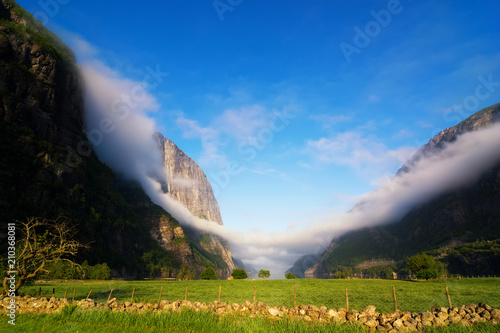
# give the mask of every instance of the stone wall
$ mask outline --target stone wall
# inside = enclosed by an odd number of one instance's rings
[[[96,302],[91,299],[84,299],[73,302],[69,299],[63,298],[37,298],[26,296],[24,297],[16,297],[16,314],[30,313],[35,314],[45,314],[57,312],[71,304],[75,304],[82,309],[105,309],[110,311],[143,313],[168,311],[175,312],[188,309],[194,311],[208,311],[219,315],[228,314],[238,314],[253,317],[265,317],[274,320],[278,320],[282,318],[299,319],[309,322],[342,324],[347,323],[363,325],[367,330],[376,330],[384,332],[409,331],[418,331],[428,327],[438,327],[456,324],[471,326],[480,322],[489,322],[497,326],[500,321],[500,309],[494,309],[483,303],[457,306],[451,309],[434,307],[429,311],[421,313],[413,313],[405,311],[384,314],[377,312],[375,306],[369,306],[361,311],[341,309],[331,309],[309,305],[302,305],[290,308],[286,307],[270,306],[262,302],[252,303],[248,300],[242,304],[236,303],[231,304],[220,302],[205,303],[178,300],[173,302],[162,300],[160,304],[151,302],[147,303],[142,302],[136,303],[127,302],[119,303],[114,298],[105,303]],[[9,313],[7,308],[11,303],[10,298],[0,296],[0,315]]]

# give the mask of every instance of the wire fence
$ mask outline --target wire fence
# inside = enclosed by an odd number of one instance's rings
[[[73,282],[32,286],[27,292],[30,296],[65,298],[72,300],[91,299],[97,302],[105,303],[114,297],[118,303],[131,302],[157,303],[162,300],[175,301],[187,300],[194,302],[210,303],[215,301],[228,303],[261,302],[274,306],[284,306],[291,307],[303,304],[309,304],[331,308],[340,308],[361,310],[369,305],[374,305],[382,312],[391,312],[395,310],[418,312],[427,311],[433,306],[448,307],[452,301],[456,304],[467,304],[484,302],[496,307],[500,307],[500,285],[497,279],[492,278],[478,279],[465,278],[461,280],[455,279],[442,282],[420,282],[384,280],[314,280],[302,279],[298,280],[186,281],[101,281],[90,283]]]

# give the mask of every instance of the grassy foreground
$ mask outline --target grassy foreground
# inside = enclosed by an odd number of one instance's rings
[[[97,311],[91,310],[79,310],[74,306],[69,306],[60,313],[48,315],[19,315],[16,320],[16,326],[12,327],[4,320],[0,321],[0,332],[76,332],[80,333],[89,332],[117,333],[172,332],[235,333],[246,332],[256,333],[293,332],[313,332],[364,333],[365,331],[362,327],[345,324],[344,325],[324,324],[309,325],[303,322],[284,320],[272,322],[266,319],[235,316],[220,316],[210,313],[183,311],[176,313],[146,314],[112,312],[104,310]],[[478,332],[483,333],[489,333],[500,332],[499,327],[487,324],[482,324],[469,329],[458,325],[446,328],[432,329],[424,331],[431,333],[451,332],[470,333]]]
[[[51,296],[54,288],[56,298],[64,297],[67,289],[67,298],[71,299],[75,287],[75,299],[85,299],[92,288],[91,298],[98,302],[105,302],[113,288],[112,297],[116,297],[118,302],[130,301],[133,289],[135,288],[134,301],[158,302],[160,288],[163,287],[161,300],[183,300],[188,286],[188,300],[208,303],[218,300],[219,286],[221,286],[221,301],[229,303],[241,303],[247,300],[253,301],[254,286],[256,286],[256,300],[272,305],[292,307],[294,297],[294,284],[297,284],[297,304],[310,304],[332,308],[342,308],[346,306],[345,297],[345,288],[348,288],[350,309],[361,310],[369,305],[377,306],[377,311],[386,313],[394,311],[392,287],[396,290],[398,309],[403,311],[420,312],[429,311],[433,305],[448,307],[448,302],[444,286],[448,286],[453,306],[457,305],[484,302],[495,308],[500,308],[500,277],[475,279],[456,279],[441,281],[357,280],[331,280],[309,279],[286,280],[180,281],[63,281],[55,283],[40,283],[21,289],[21,295],[26,294],[39,296],[40,288],[43,296]]]

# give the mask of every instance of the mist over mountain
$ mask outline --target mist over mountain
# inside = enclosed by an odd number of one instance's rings
[[[227,242],[188,227],[184,228],[172,215],[151,201],[151,192],[163,183],[180,185],[175,180],[182,176],[183,168],[170,170],[169,160],[183,161],[180,150],[175,153],[160,149],[154,137],[155,131],[154,123],[146,114],[157,107],[154,98],[136,82],[124,78],[98,61],[92,61],[80,67],[76,66],[74,53],[59,39],[13,1],[3,0],[0,4],[1,24],[0,90],[1,168],[2,173],[0,198],[2,222],[22,221],[31,216],[53,219],[61,215],[68,217],[78,228],[78,240],[92,245],[90,249],[79,254],[78,261],[88,260],[90,264],[107,263],[113,270],[115,276],[140,277],[154,275],[175,276],[184,264],[197,275],[207,266],[214,267],[222,278],[227,277],[235,266]],[[198,194],[199,187],[192,189],[176,199],[164,193],[168,202],[191,213],[182,205],[194,206],[206,199],[211,185],[206,181],[204,193]],[[217,202],[203,210],[204,216],[215,217],[215,223],[222,223]],[[190,173],[204,175],[197,165],[191,160]],[[177,187],[177,195],[189,187]]]
[[[437,249],[443,246],[456,245],[481,239],[490,240],[500,239],[500,103],[480,111],[455,126],[442,131],[434,137],[409,159],[389,182],[391,188],[383,187],[369,194],[347,214],[354,214],[373,209],[384,210],[380,201],[371,201],[381,195],[386,197],[384,205],[399,204],[393,207],[394,215],[388,215],[385,219],[335,238],[316,263],[305,271],[306,276],[331,276],[336,271],[348,267],[355,267],[363,262],[378,259],[391,259],[398,260],[416,253]],[[402,191],[394,191],[395,187],[401,187]],[[388,194],[392,192],[394,196],[385,196],[384,191]]]

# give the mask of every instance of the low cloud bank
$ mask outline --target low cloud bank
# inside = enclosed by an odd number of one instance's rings
[[[100,62],[94,61],[81,65],[81,72],[85,87],[85,113],[87,132],[87,136],[100,160],[118,173],[126,177],[138,180],[142,183],[149,177],[163,177],[162,164],[159,151],[153,139],[155,131],[155,122],[147,113],[157,111],[158,106],[154,98],[145,88],[143,83],[126,79]]]
[[[412,207],[430,200],[443,192],[475,182],[486,171],[500,162],[500,123],[482,130],[464,134],[454,142],[449,144],[439,153],[418,161],[411,171],[385,180],[378,189],[361,197],[360,204],[348,213],[334,216],[324,216],[321,221],[314,223],[303,229],[273,233],[233,231],[222,226],[204,221],[193,216],[183,207],[164,194],[156,192],[154,200],[168,210],[181,221],[202,230],[216,234],[228,240],[235,256],[257,267],[263,267],[282,272],[291,266],[296,259],[306,253],[320,254],[333,238],[355,229],[389,223],[401,219]]]
[[[80,67],[86,87],[86,104],[87,134],[100,160],[105,163],[118,173],[140,182],[153,201],[167,210],[182,224],[221,236],[230,242],[233,255],[258,268],[271,269],[273,276],[278,277],[302,255],[309,253],[319,254],[336,237],[350,230],[387,223],[402,218],[411,208],[455,187],[462,186],[474,181],[484,172],[500,161],[500,123],[482,130],[464,134],[454,142],[447,145],[440,153],[420,160],[409,173],[404,173],[384,181],[378,189],[361,197],[362,204],[346,214],[322,217],[303,229],[271,233],[236,231],[195,217],[180,203],[162,191],[158,179],[165,177],[159,152],[152,138],[156,130],[154,120],[147,114],[158,109],[155,99],[146,89],[145,84],[126,79],[99,62],[89,62]]]

